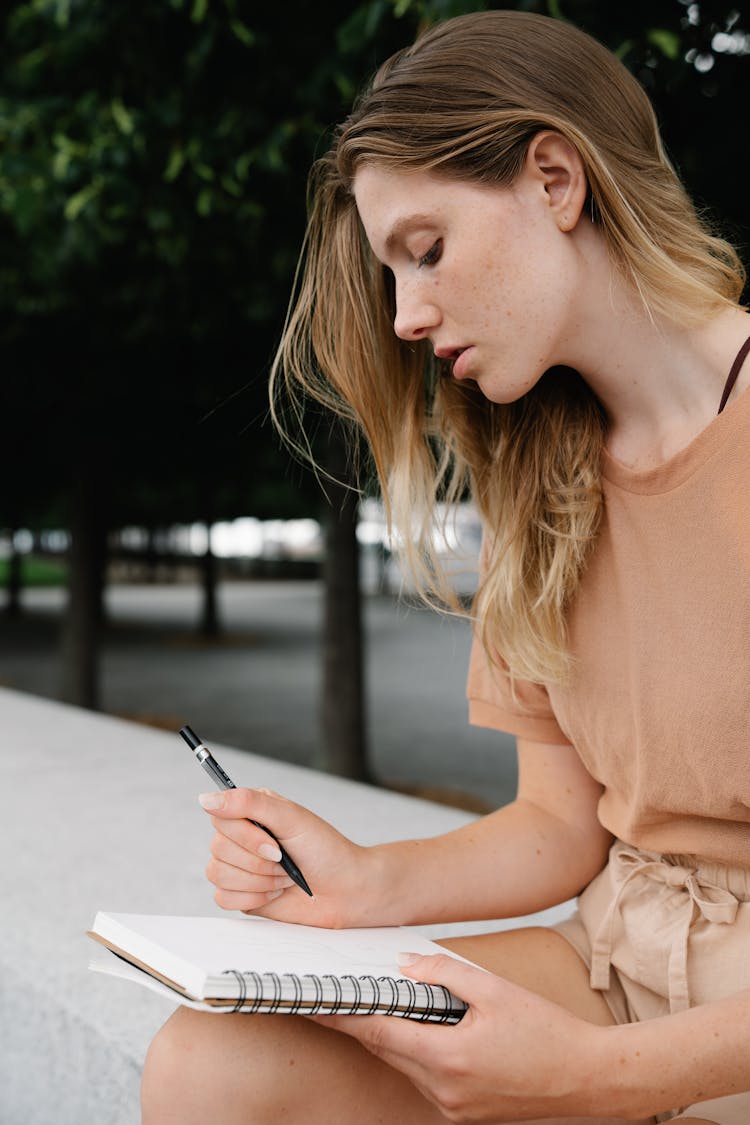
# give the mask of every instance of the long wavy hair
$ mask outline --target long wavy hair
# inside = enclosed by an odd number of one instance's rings
[[[511,186],[522,169],[529,142],[539,130],[555,129],[578,150],[588,179],[588,211],[601,230],[613,262],[652,316],[685,325],[698,323],[739,300],[745,276],[736,252],[697,215],[665,152],[651,104],[635,78],[605,47],[572,25],[537,15],[501,10],[458,17],[435,26],[388,60],[379,70],[311,174],[308,229],[287,322],[271,378],[272,410],[277,423],[297,449],[304,448],[289,419],[300,419],[309,397],[336,412],[367,438],[391,523],[420,593],[432,603],[459,609],[434,548],[436,514],[470,494],[479,509],[485,532],[482,575],[472,611],[486,646],[516,676],[540,682],[564,681],[570,662],[566,640],[566,611],[577,588],[602,515],[600,460],[607,423],[600,403],[575,371],[551,370],[521,400],[507,405],[488,402],[475,386],[444,379],[427,342],[405,343],[394,334],[395,297],[391,275],[370,252],[354,203],[351,183],[364,162],[499,187]]]

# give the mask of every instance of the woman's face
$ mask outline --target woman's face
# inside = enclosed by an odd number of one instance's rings
[[[429,340],[437,356],[451,361],[454,378],[475,380],[487,398],[497,402],[512,402],[529,390],[549,367],[559,363],[575,366],[576,309],[583,264],[570,229],[561,229],[558,197],[541,175],[525,170],[511,188],[487,187],[421,172],[392,171],[375,163],[360,167],[353,183],[356,205],[374,255],[394,273],[396,297],[395,333],[406,341]]]

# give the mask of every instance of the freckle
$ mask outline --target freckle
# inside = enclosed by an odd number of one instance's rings
[[[536,853],[537,855],[541,855],[541,849],[537,848],[536,851]]]
[[[291,1058],[288,1063],[289,1067],[293,1067],[296,1065],[295,1060],[294,1058]]]

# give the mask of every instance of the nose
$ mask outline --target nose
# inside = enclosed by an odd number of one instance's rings
[[[408,285],[396,285],[396,312],[394,320],[394,331],[399,338],[408,341],[415,341],[426,337],[432,329],[439,324],[441,317],[438,307],[420,292],[417,287]]]

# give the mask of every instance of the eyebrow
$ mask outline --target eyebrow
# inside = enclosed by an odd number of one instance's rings
[[[396,220],[385,240],[384,245],[385,252],[390,252],[396,243],[412,230],[423,226],[434,227],[436,224],[433,216],[418,213],[418,214],[404,216]]]

